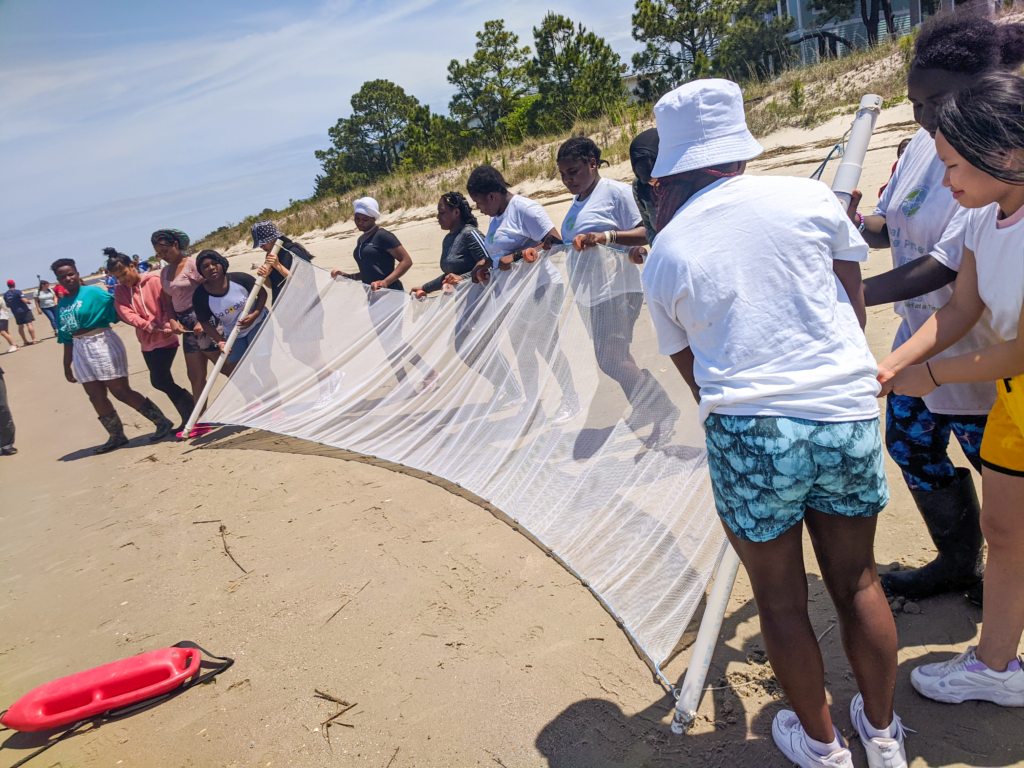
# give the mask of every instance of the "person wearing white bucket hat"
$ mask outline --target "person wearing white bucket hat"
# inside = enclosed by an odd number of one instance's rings
[[[774,176],[744,176],[745,164],[763,151],[746,127],[741,89],[725,79],[692,80],[663,97],[654,108],[660,144],[655,167],[658,235],[641,279],[662,352],[670,356],[700,405],[716,507],[728,537],[750,576],[770,661],[792,707],[776,716],[772,736],[786,757],[800,766],[853,766],[852,755],[831,719],[826,698],[823,662],[807,612],[807,582],[801,535],[805,523],[837,612],[845,649],[861,690],[853,700],[854,722],[873,768],[906,766],[902,726],[892,710],[897,666],[896,628],[876,571],[873,548],[876,519],[888,500],[877,405],[877,368],[862,331],[864,312],[859,263],[867,259],[868,247],[829,188],[816,180]]]

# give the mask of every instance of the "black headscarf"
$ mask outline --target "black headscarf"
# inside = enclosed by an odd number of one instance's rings
[[[632,142],[629,151],[630,159],[634,174],[642,183],[647,184],[651,177],[651,173],[657,158],[659,143],[659,138],[656,127],[641,132]]]

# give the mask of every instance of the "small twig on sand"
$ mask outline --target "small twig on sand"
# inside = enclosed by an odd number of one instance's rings
[[[207,520],[193,521],[192,525],[193,524],[198,524],[219,523],[223,521],[219,519],[215,520]]]
[[[357,706],[357,702],[346,706],[341,710],[324,721],[319,725],[323,726],[336,724],[339,725],[343,725],[347,727],[355,727],[344,723],[338,723],[332,722],[356,706]]]
[[[229,556],[231,560],[235,563],[244,574],[249,573],[238,562],[231,553],[226,542],[226,535],[227,529],[225,525],[221,524],[219,528],[220,535],[221,535],[225,553]]]
[[[821,639],[837,625],[832,623],[820,634],[819,634],[816,639],[820,644]]]
[[[401,747],[397,747],[394,753],[389,761],[385,767],[386,768],[390,768],[390,767],[396,758],[398,753]]]
[[[337,698],[327,693],[323,692],[318,689],[314,689],[315,695],[320,698],[336,703],[343,706],[347,706],[349,704],[347,702]]]
[[[354,597],[361,593],[372,580],[372,579],[366,582],[355,594],[340,607],[324,622],[324,627],[328,623],[350,603]]]

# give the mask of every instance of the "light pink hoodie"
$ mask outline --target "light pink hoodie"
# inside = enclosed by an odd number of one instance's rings
[[[137,336],[144,352],[160,348],[178,347],[178,340],[175,334],[162,333],[160,329],[170,330],[170,316],[163,301],[163,291],[160,278],[156,271],[140,274],[140,282],[131,288],[119,283],[115,288],[114,301],[117,314],[125,322],[135,327]]]

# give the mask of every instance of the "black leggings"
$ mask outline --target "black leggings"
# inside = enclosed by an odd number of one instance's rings
[[[187,397],[190,401],[192,397],[190,392],[182,388],[174,381],[171,369],[178,347],[160,348],[142,353],[150,373],[150,380],[153,387],[167,395],[171,402],[175,403]]]

